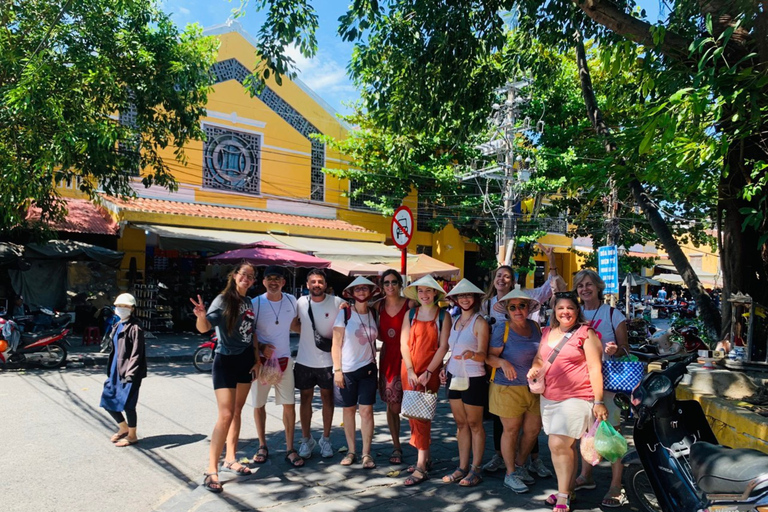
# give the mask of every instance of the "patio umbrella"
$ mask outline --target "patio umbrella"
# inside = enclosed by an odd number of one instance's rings
[[[326,268],[330,266],[331,262],[317,257],[291,250],[273,247],[256,246],[232,250],[209,258],[207,260],[216,263],[237,263],[244,260],[256,266],[277,265],[292,268],[292,267],[309,268]]]

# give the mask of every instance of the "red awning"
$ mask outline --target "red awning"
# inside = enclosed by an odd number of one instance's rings
[[[100,235],[110,235],[115,236],[118,232],[118,225],[103,209],[87,200],[81,199],[65,199],[67,212],[66,216],[61,221],[53,223],[49,226],[52,230],[73,233],[84,233]],[[36,221],[40,219],[41,209],[35,206],[29,208],[26,219],[29,221]]]
[[[260,246],[262,247],[251,247],[232,250],[207,259],[215,263],[235,263],[245,260],[257,266],[276,265],[288,267],[315,268],[326,268],[330,266],[331,262],[317,257],[287,249]]]

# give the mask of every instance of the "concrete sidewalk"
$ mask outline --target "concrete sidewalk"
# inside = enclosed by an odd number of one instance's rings
[[[193,354],[199,345],[209,339],[209,335],[186,333],[155,334],[154,336],[145,338],[147,361],[157,363],[167,363],[171,362],[182,363],[191,363]],[[71,335],[66,338],[69,343],[68,349],[67,367],[73,367],[105,365],[108,359],[108,353],[100,353],[100,345],[83,345],[82,335]]]
[[[358,462],[349,468],[339,465],[345,453],[338,450],[346,445],[341,421],[342,413],[340,407],[335,410],[331,439],[336,453],[332,458],[321,458],[317,447],[303,468],[294,468],[284,459],[286,454],[282,410],[271,397],[267,407],[267,444],[270,449],[268,462],[262,465],[249,464],[255,474],[239,477],[231,473],[220,473],[224,489],[223,494],[213,494],[201,487],[181,490],[157,508],[158,512],[220,512],[236,510],[320,511],[327,512],[364,510],[393,512],[398,511],[418,512],[437,511],[455,512],[469,510],[496,512],[511,510],[550,512],[553,507],[545,504],[544,499],[557,490],[555,477],[536,480],[527,493],[517,494],[503,486],[504,469],[484,476],[484,481],[471,489],[441,482],[441,477],[451,472],[458,464],[458,450],[455,436],[456,428],[445,393],[445,388],[441,388],[432,434],[432,456],[434,463],[429,480],[417,486],[407,487],[402,483],[408,475],[405,469],[416,461],[416,451],[407,444],[410,433],[407,419],[403,419],[401,430],[404,452],[404,464],[392,467],[388,460],[392,449],[384,405],[380,402],[375,405],[374,434],[372,454],[378,467],[365,471],[359,461],[360,441],[359,430],[357,437]],[[578,492],[571,510],[598,512],[610,480],[610,464],[604,461],[593,470],[598,489]],[[252,459],[258,448],[258,439],[241,439],[238,456]],[[484,422],[487,435],[484,463],[493,455],[492,422]],[[312,432],[316,439],[320,434],[319,396],[315,396]],[[542,460],[552,468],[546,437],[542,434],[539,439]],[[296,427],[297,442],[301,436],[298,421]],[[252,420],[244,413],[244,425]],[[253,427],[246,424],[243,431],[251,431]],[[629,504],[615,510],[630,510]]]

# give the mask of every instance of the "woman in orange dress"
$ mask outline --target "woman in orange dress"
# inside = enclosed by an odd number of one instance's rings
[[[407,297],[418,301],[420,306],[410,311],[402,325],[401,336],[401,350],[403,358],[401,377],[404,390],[425,389],[429,392],[436,393],[440,385],[439,375],[443,360],[448,350],[448,340],[451,328],[451,317],[438,307],[437,302],[444,297],[445,293],[442,287],[429,275],[416,281],[407,287],[404,292]],[[407,486],[417,485],[428,479],[428,467],[430,459],[431,421],[410,419],[411,436],[410,444],[418,450],[418,458],[411,475],[403,482]]]

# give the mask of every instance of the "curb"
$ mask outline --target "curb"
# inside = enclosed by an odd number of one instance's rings
[[[87,354],[82,355],[78,354],[69,354],[67,360],[65,367],[82,367],[105,366],[108,360],[107,354],[100,355],[95,357],[91,355]],[[176,355],[164,356],[160,355],[154,356],[146,356],[147,363],[187,363],[192,364],[193,358],[192,354],[186,355]]]

